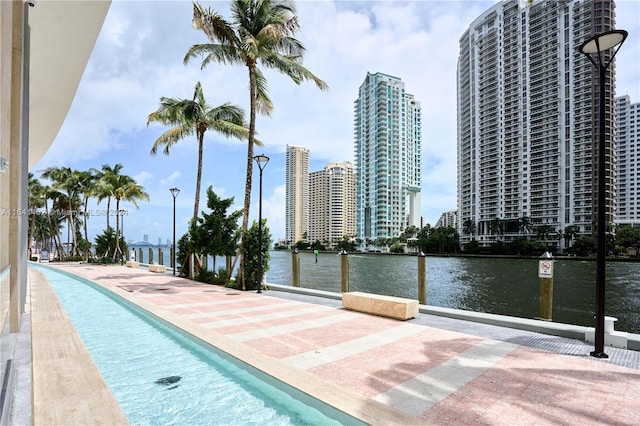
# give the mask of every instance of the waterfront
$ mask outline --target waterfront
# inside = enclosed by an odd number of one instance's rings
[[[455,257],[430,257],[426,258],[427,270],[427,305],[530,318],[539,316],[539,280],[537,276],[538,259],[473,258]],[[349,255],[349,290],[369,292],[417,299],[417,257],[410,256],[354,253]],[[554,268],[553,321],[588,326],[594,326],[595,298],[595,261],[557,259]],[[640,262],[608,262],[606,272],[606,315],[617,317],[616,330],[640,334]],[[340,292],[341,284],[340,256],[335,253],[319,253],[317,264],[313,253],[300,252],[300,287],[336,292]],[[270,251],[269,271],[265,275],[268,283],[291,285],[291,253],[287,251]],[[168,266],[170,261],[169,249],[164,249],[163,263]],[[148,263],[148,246],[143,248],[143,263]],[[217,268],[224,266],[224,259],[218,257]],[[157,262],[158,254],[155,247],[153,257]],[[211,258],[207,265],[212,269]]]
[[[530,318],[539,316],[539,298],[538,259],[514,259],[439,257],[426,257],[427,271],[427,305]],[[417,258],[413,256],[371,255],[355,253],[349,255],[349,290],[369,292],[417,299]],[[594,326],[595,298],[595,261],[571,260],[561,259],[554,262],[553,321],[588,326]],[[608,262],[606,272],[606,315],[617,317],[616,330],[640,334],[640,263],[630,262]],[[340,292],[340,255],[320,253],[316,264],[314,253],[300,253],[300,277],[301,287]],[[271,251],[270,268],[267,274],[267,282],[291,286],[291,252]]]

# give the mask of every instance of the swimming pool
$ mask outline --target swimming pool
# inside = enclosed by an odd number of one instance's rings
[[[154,317],[114,294],[79,277],[38,265],[34,266],[44,273],[130,423],[136,425],[198,425],[316,425],[363,424],[356,419],[304,394],[281,382],[252,368]]]

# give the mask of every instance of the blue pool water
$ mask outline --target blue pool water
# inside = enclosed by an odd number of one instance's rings
[[[278,381],[181,332],[111,293],[83,279],[41,266],[35,266],[44,272],[108,385],[131,424],[140,425],[321,425],[362,424],[357,420]]]

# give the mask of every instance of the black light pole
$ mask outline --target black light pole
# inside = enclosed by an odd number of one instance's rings
[[[254,156],[254,160],[255,160],[259,168],[260,173],[259,182],[259,211],[258,234],[259,239],[258,258],[258,288],[257,293],[261,293],[262,279],[263,272],[262,261],[262,173],[264,168],[269,161],[269,157],[268,157],[263,154]]]
[[[624,30],[613,30],[595,35],[583,43],[579,49],[598,70],[599,78],[599,124],[598,161],[598,191],[597,212],[598,216],[597,227],[597,260],[596,283],[596,318],[594,343],[596,348],[589,355],[599,358],[609,358],[604,351],[604,321],[605,287],[606,247],[606,231],[605,174],[606,156],[605,133],[605,90],[606,72],[617,52],[629,33]],[[604,57],[604,53],[615,48],[608,58]]]
[[[176,225],[175,227],[176,211],[176,198],[180,191],[177,187],[169,188],[173,198],[173,237],[172,252],[173,250],[172,258],[173,274],[175,277],[175,271],[177,266],[176,263],[176,238],[175,233]]]

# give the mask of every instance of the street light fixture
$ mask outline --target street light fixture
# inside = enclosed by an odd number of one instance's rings
[[[269,157],[268,157],[263,154],[254,156],[254,160],[255,160],[258,166],[260,172],[259,179],[259,211],[258,234],[259,243],[258,254],[258,288],[257,293],[261,293],[263,269],[262,262],[262,176],[263,170],[269,161]]]
[[[170,188],[171,195],[173,196],[173,237],[172,252],[173,250],[172,257],[172,264],[173,274],[175,277],[176,263],[176,238],[175,233],[176,225],[175,227],[176,211],[176,198],[180,191],[177,187],[172,187],[174,188]]]
[[[596,316],[594,349],[589,355],[599,358],[609,358],[604,351],[604,319],[606,248],[605,181],[606,148],[605,143],[605,91],[606,71],[613,61],[616,54],[628,35],[626,30],[612,30],[603,33],[597,34],[585,41],[578,49],[585,55],[598,71],[599,77],[599,124],[598,161],[598,193],[597,212],[598,216],[597,227],[597,259],[596,282]],[[614,48],[613,53],[606,57],[603,53]]]

